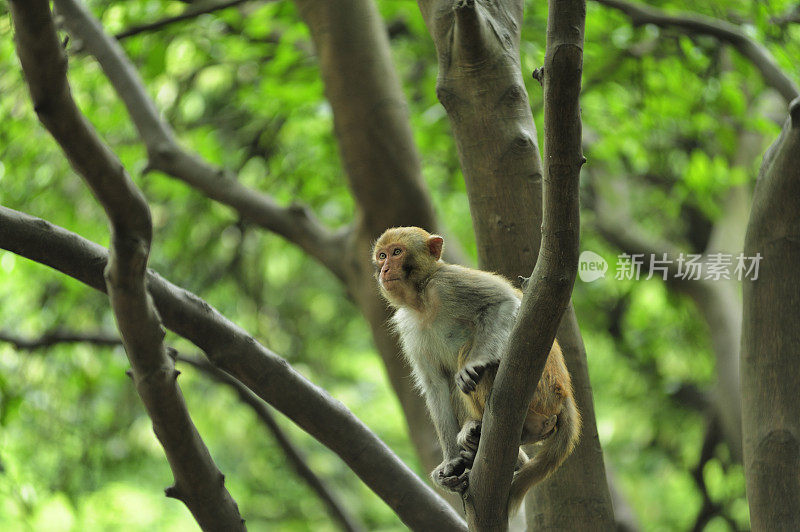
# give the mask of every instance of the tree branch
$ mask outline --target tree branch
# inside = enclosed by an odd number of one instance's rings
[[[680,271],[679,258],[685,254],[674,242],[640,233],[624,206],[609,206],[601,193],[594,193],[595,227],[604,239],[632,257],[640,255],[642,272],[655,273],[652,269],[655,260],[662,261],[660,265],[665,271],[660,272],[668,286],[690,297],[708,326],[717,368],[717,380],[714,407],[720,417],[730,451],[737,461],[741,459],[742,442],[741,437],[741,394],[739,380],[739,362],[741,330],[740,303],[738,297],[739,283],[734,279],[707,279],[707,272],[715,252],[736,252],[736,245],[724,242],[723,234],[733,231],[729,225],[733,222],[735,231],[741,209],[736,206],[742,202],[739,191],[734,191],[726,201],[726,216],[716,222],[713,231],[714,236],[703,255],[695,255],[700,259],[692,266],[683,266],[684,272]],[[696,275],[689,271],[696,266]]]
[[[244,187],[231,172],[213,166],[197,155],[189,152],[179,145],[169,124],[162,120],[154,103],[149,97],[140,77],[118,42],[106,34],[99,22],[79,0],[55,0],[55,5],[67,28],[74,38],[79,39],[98,62],[125,105],[148,152],[150,170],[159,170],[186,183],[212,199],[233,208],[240,216],[282,236],[319,261],[340,279],[344,277],[344,270],[339,257],[346,230],[332,233],[315,218],[307,207],[298,204],[282,207],[269,195]]]
[[[283,451],[295,472],[314,491],[327,507],[332,518],[341,524],[342,530],[353,531],[366,530],[355,517],[348,512],[338,498],[314,472],[306,464],[301,452],[295,447],[275,420],[266,404],[237,380],[213,366],[207,360],[178,354],[176,360],[190,365],[214,380],[234,389],[242,402],[251,407],[259,419],[267,428]],[[54,330],[37,337],[26,338],[7,331],[0,331],[0,342],[10,343],[18,350],[32,351],[39,349],[45,349],[62,344],[84,343],[104,347],[110,347],[123,345],[118,335],[104,332],[88,333]]]
[[[419,6],[438,53],[439,72],[436,90],[450,120],[467,189],[481,268],[500,273],[510,279],[531,273],[539,255],[542,217],[542,166],[535,127],[520,67],[519,47],[524,1],[512,0],[463,2],[459,0],[418,0]],[[572,375],[576,401],[585,419],[580,443],[572,456],[550,480],[541,483],[532,490],[527,511],[531,527],[584,529],[613,527],[613,513],[596,428],[592,395],[586,364],[586,355],[574,312],[570,306],[561,321],[559,336],[567,366]],[[487,60],[477,64],[465,61],[467,55],[454,50],[466,43],[455,42],[456,25],[461,24],[453,11],[459,8],[470,9],[493,29],[492,39],[485,43]]]
[[[437,49],[439,70],[435,93],[449,117],[468,194],[469,204],[479,254],[479,267],[499,273],[510,279],[529,274],[538,253],[538,239],[528,239],[527,228],[533,224],[536,235],[540,226],[541,186],[542,170],[536,132],[519,64],[519,31],[522,24],[522,1],[487,2],[483,1],[419,0],[420,9]]]
[[[242,402],[250,406],[258,418],[268,429],[282,450],[292,468],[299,477],[309,485],[326,506],[332,519],[339,523],[343,530],[354,532],[366,530],[365,526],[356,519],[339,499],[328,487],[319,476],[314,473],[307,464],[300,450],[292,443],[276,421],[266,403],[241,383],[226,373],[218,369],[206,360],[179,354],[177,360],[189,364],[213,379],[232,388],[237,394]]]
[[[578,266],[579,234],[579,204],[578,193],[580,170],[585,161],[581,148],[581,125],[579,99],[581,82],[585,15],[585,0],[564,0],[549,3],[544,75],[544,170],[542,238],[539,254],[529,285],[525,291],[518,319],[510,338],[507,353],[500,364],[490,400],[487,404],[479,447],[471,477],[470,497],[474,505],[477,529],[505,529],[508,490],[514,471],[523,420],[540,378],[563,313],[568,305]],[[501,497],[490,497],[497,492]]]
[[[213,364],[243,383],[258,396],[273,406],[342,458],[363,481],[390,506],[405,524],[414,530],[465,530],[464,522],[441,498],[392,453],[388,447],[342,404],[294,370],[288,363],[224,317],[215,309],[197,296],[168,282],[152,271],[148,271],[148,289],[166,327],[189,340],[206,353]],[[102,272],[107,260],[106,250],[98,245],[41,219],[0,206],[0,247],[60,271],[98,290],[105,291]]]
[[[692,34],[708,35],[733,46],[759,70],[766,84],[775,88],[788,103],[800,94],[800,86],[782,70],[771,53],[765,46],[748,36],[736,26],[724,21],[696,14],[678,14],[672,15],[662,10],[641,4],[630,3],[624,0],[594,0],[601,4],[618,10],[627,15],[635,26],[650,24],[665,28],[674,27],[684,32]]]
[[[299,14],[308,27],[317,53],[326,96],[333,109],[334,129],[339,142],[342,161],[351,190],[360,210],[360,229],[369,233],[365,239],[369,244],[388,227],[402,225],[419,225],[434,231],[439,230],[429,193],[423,181],[418,153],[409,122],[407,104],[391,56],[391,49],[383,20],[372,0],[344,0],[325,2],[314,0],[295,0]],[[363,249],[357,258],[369,272],[372,267],[368,264],[369,250]],[[368,287],[374,294],[374,282]]]
[[[125,30],[114,35],[117,41],[142,33],[158,30],[173,24],[193,19],[200,16],[243,4],[252,0],[228,0],[228,1],[205,5],[200,7],[194,6],[187,8],[184,12],[179,15],[165,18],[149,23],[132,26]]]
[[[177,382],[178,372],[163,343],[164,332],[161,322],[146,288],[146,268],[152,236],[152,228],[149,208],[141,192],[135,187],[116,156],[104,145],[72,99],[66,77],[67,61],[58,39],[47,0],[15,1],[11,3],[18,52],[37,115],[61,146],[73,166],[82,176],[106,211],[111,227],[111,246],[108,263],[104,271],[106,288],[128,358],[131,364],[134,383],[152,421],[155,434],[163,447],[176,482],[165,493],[185,503],[203,530],[245,530],[244,523],[236,503],[224,485],[224,476],[218,469],[192,421]]]
[[[663,264],[666,269],[669,282],[678,286],[690,289],[692,281],[687,280],[678,275],[678,267],[675,260],[683,251],[673,242],[641,233],[623,208],[611,207],[600,193],[594,195],[593,205],[595,214],[594,227],[605,240],[630,256],[639,255],[643,258],[651,256],[663,258],[664,253],[668,262]],[[641,266],[643,273],[650,272],[651,265],[650,261],[643,260]]]
[[[800,282],[796,269],[800,256],[800,97],[790,104],[787,117],[779,136],[764,155],[755,188],[744,248],[746,256],[762,256],[758,279],[746,279],[743,283],[743,326],[741,347],[741,381],[743,400],[743,439],[745,480],[753,530],[781,530],[794,528],[800,520],[800,422],[797,399],[800,395],[800,381],[795,377],[800,333],[798,326],[798,298]]]
[[[103,332],[91,333],[82,333],[71,331],[64,331],[58,329],[44,333],[40,337],[30,338],[26,338],[15,334],[9,331],[0,331],[0,342],[5,342],[14,346],[17,350],[30,351],[41,349],[46,349],[56,345],[63,344],[86,343],[99,346],[105,346],[109,347],[121,345],[121,341],[118,335]]]
[[[770,19],[770,23],[783,27],[787,26],[787,25],[796,23],[800,23],[800,4],[796,4],[788,8],[783,14],[771,17]]]

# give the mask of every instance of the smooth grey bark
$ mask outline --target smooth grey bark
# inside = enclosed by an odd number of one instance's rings
[[[437,48],[440,68],[437,93],[449,115],[465,177],[479,253],[480,266],[500,273],[512,279],[531,273],[539,253],[542,200],[541,183],[543,174],[533,122],[519,65],[519,29],[522,23],[522,2],[466,2],[419,0],[420,9]],[[584,433],[579,447],[559,471],[535,490],[533,504],[529,496],[528,515],[536,515],[542,524],[559,521],[558,511],[570,514],[578,527],[613,526],[612,510],[596,430],[583,345],[570,306],[559,334],[576,389],[576,398],[584,417]],[[568,506],[556,508],[540,490],[545,490]],[[561,475],[571,463],[575,465],[575,475]]]
[[[175,480],[174,484],[165,490],[166,495],[182,501],[203,530],[246,530],[236,503],[224,485],[224,476],[216,465],[191,419],[176,379],[179,374],[163,343],[164,333],[158,313],[146,288],[146,271],[152,237],[152,226],[149,208],[144,197],[132,181],[118,159],[103,143],[75,104],[66,76],[67,58],[60,44],[47,0],[32,0],[27,2],[11,1],[17,49],[36,113],[42,123],[54,137],[75,169],[82,177],[106,212],[110,224],[111,240],[107,264],[103,271],[104,283],[131,368],[135,387],[152,421],[153,430],[164,450]]]
[[[741,372],[743,400],[743,443],[745,475],[752,530],[794,530],[800,522],[800,383],[796,369],[800,360],[800,276],[797,271],[800,260],[800,97],[790,104],[790,112],[779,137],[765,154],[754,193],[751,214],[745,241],[745,256],[761,255],[758,278],[743,282],[743,322]]]

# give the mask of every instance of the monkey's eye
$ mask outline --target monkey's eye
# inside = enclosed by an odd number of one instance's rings
[[[399,255],[401,253],[401,249],[399,248],[395,248],[393,251],[393,255]]]
[[[382,252],[378,255],[379,260],[385,260],[387,256],[386,253]]]

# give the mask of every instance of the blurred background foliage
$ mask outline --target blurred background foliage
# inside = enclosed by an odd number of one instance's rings
[[[760,103],[771,94],[751,64],[712,38],[688,36],[650,26],[634,28],[624,15],[589,2],[582,101],[588,176],[627,179],[630,212],[642,230],[672,237],[698,253],[708,239],[701,234],[685,241],[687,211],[709,226],[721,216],[721,198],[732,185],[753,184],[760,158],[737,162],[737,138],[743,130],[761,135],[763,147],[778,134],[778,122]],[[143,174],[147,157],[125,110],[96,63],[71,41],[69,78],[80,106],[132,174],[150,202],[156,231],[151,266],[171,281],[198,294],[348,406],[424,477],[405,433],[405,426],[364,322],[333,276],[294,247],[238,219],[235,214],[161,173]],[[304,201],[331,227],[348,223],[353,212],[310,39],[291,2],[253,2],[123,39],[122,43],[158,105],[186,146],[283,202]],[[196,530],[185,506],[162,495],[172,476],[126,373],[127,362],[120,348],[76,344],[26,352],[4,342],[0,346],[0,527],[4,530]],[[676,399],[687,386],[708,392],[716,376],[708,331],[693,305],[660,281],[617,281],[609,274],[602,281],[576,284],[574,300],[587,349],[600,436],[608,465],[643,530],[689,530],[704,500],[693,473],[703,440],[705,413]],[[180,382],[197,426],[220,466],[251,530],[334,530],[320,500],[293,473],[271,436],[229,389],[184,366]],[[109,239],[104,215],[34,115],[13,46],[6,4],[0,5],[0,200],[3,205],[41,217],[106,246]],[[474,244],[465,192],[446,114],[435,98],[436,54],[414,1],[379,0],[402,80],[425,176],[441,218],[474,259]],[[83,332],[114,331],[106,297],[56,272],[0,251],[0,330],[30,339],[55,330]],[[694,11],[742,25],[747,34],[765,44],[789,73],[800,50],[800,27],[772,20],[793,8],[787,0],[689,2],[668,0],[650,3],[666,9]],[[396,518],[335,456],[284,419],[278,419],[310,464],[370,530],[402,530]],[[722,444],[700,473],[712,500],[725,510],[704,528],[713,531],[749,528],[742,470]],[[185,11],[187,5],[178,1],[100,2],[89,3],[110,34]],[[521,46],[523,71],[529,72],[543,63],[547,3],[528,1]],[[582,248],[600,253],[613,267],[618,253],[593,230],[591,210],[585,209]],[[525,80],[541,139],[542,95],[537,81]],[[166,340],[183,353],[194,354],[193,347],[170,334]],[[591,205],[591,186],[583,191]]]

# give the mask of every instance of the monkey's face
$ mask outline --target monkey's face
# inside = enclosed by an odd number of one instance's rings
[[[391,242],[380,247],[376,246],[374,260],[377,272],[376,275],[381,288],[390,293],[399,289],[408,278],[409,270],[409,257],[407,245],[397,242]]]
[[[426,285],[426,280],[436,268],[436,264],[440,257],[443,243],[442,238],[417,227],[398,227],[387,229],[374,245],[372,261],[375,267],[375,275],[383,295],[393,306],[406,306],[414,304],[420,291]]]

